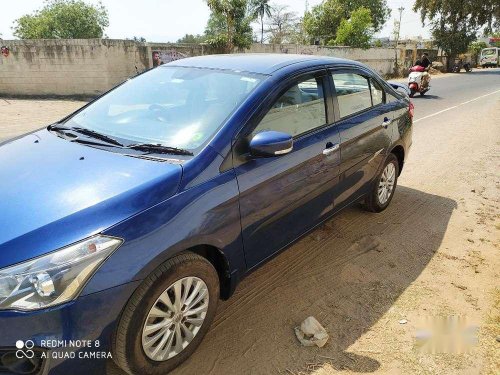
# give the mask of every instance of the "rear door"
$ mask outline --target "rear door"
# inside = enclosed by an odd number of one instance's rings
[[[264,107],[246,132],[237,139],[235,147],[234,166],[240,191],[240,206],[242,230],[246,260],[249,267],[253,267],[297,238],[320,221],[332,211],[332,189],[338,182],[339,174],[340,154],[338,150],[340,139],[338,131],[333,122],[333,113],[327,103],[332,101],[329,79],[326,70],[322,68],[320,72],[305,74],[292,79],[282,86]],[[294,139],[293,150],[285,155],[262,158],[249,158],[247,146],[249,141],[255,134],[269,130],[280,131],[292,135]]]
[[[334,193],[335,206],[339,207],[359,198],[370,190],[371,184],[387,154],[394,135],[394,106],[390,103],[386,103],[386,96],[381,83],[367,71],[353,67],[331,70],[330,74],[333,83],[335,112],[341,141],[341,164],[340,168],[341,180]]]

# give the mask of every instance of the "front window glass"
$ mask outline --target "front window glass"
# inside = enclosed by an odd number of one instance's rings
[[[127,140],[133,143],[149,143],[187,149],[196,149],[209,139],[220,127],[225,120],[261,81],[262,75],[238,74],[232,72],[210,69],[171,67],[160,67],[126,82],[68,120],[65,125],[90,129],[109,136]]]
[[[296,83],[290,88],[275,102],[273,106],[253,131],[254,135],[262,131],[268,131],[270,130],[283,132],[291,135],[296,136],[314,129],[326,123],[326,112],[321,78],[313,78]]]

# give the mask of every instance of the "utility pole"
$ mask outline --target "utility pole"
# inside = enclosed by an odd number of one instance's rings
[[[400,29],[402,17],[402,14],[405,8],[402,6],[396,9],[399,11],[399,20],[395,20],[394,23],[394,31],[395,43],[394,47],[395,51],[395,66],[394,70],[396,75],[400,74],[399,73],[398,58],[398,44],[400,36]]]

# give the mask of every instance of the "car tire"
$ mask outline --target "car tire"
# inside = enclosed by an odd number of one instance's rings
[[[375,180],[372,188],[365,200],[365,209],[371,212],[380,212],[386,209],[389,205],[394,195],[396,189],[399,172],[399,162],[395,155],[391,153],[387,157],[382,170]],[[387,188],[391,183],[392,178],[392,188],[385,194],[381,194],[381,189]]]
[[[160,266],[142,282],[130,299],[123,311],[113,338],[113,359],[120,368],[132,375],[155,375],[166,374],[186,360],[196,349],[209,329],[214,317],[219,297],[219,280],[217,272],[210,262],[197,254],[186,252],[171,259]],[[195,316],[192,311],[204,311]],[[157,331],[150,331],[160,325]],[[198,298],[199,302],[190,307]],[[172,308],[168,307],[167,297]],[[163,347],[166,354],[162,357]],[[159,354],[153,354],[158,348]],[[158,339],[153,339],[162,332]],[[190,322],[196,320],[196,325]],[[192,333],[187,335],[187,329]],[[178,300],[185,301],[177,304]]]

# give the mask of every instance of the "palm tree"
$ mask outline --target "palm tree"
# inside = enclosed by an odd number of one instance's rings
[[[252,0],[251,5],[251,12],[254,18],[255,17],[259,17],[260,18],[261,26],[261,44],[263,43],[264,25],[264,21],[263,21],[265,16],[270,17],[271,15],[272,8],[269,3],[269,0]]]

